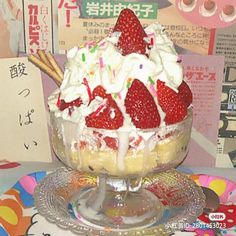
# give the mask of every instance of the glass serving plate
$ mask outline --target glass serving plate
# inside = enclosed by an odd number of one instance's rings
[[[168,235],[177,230],[184,229],[196,220],[197,216],[201,214],[205,203],[205,198],[201,188],[196,185],[194,181],[190,180],[187,176],[173,169],[164,172],[148,175],[142,179],[142,184],[143,188],[152,193],[162,204],[163,215],[144,228],[140,227],[128,229],[113,228],[95,225],[78,215],[76,198],[78,194],[84,193],[87,189],[96,188],[97,182],[96,176],[87,174],[63,167],[54,172],[50,173],[44,180],[39,183],[35,190],[35,205],[38,210],[49,222],[57,224],[61,228],[70,230],[77,235],[89,235],[93,236],[100,235],[138,236],[159,235]],[[116,216],[117,207],[110,207],[110,217],[118,222],[120,220]]]

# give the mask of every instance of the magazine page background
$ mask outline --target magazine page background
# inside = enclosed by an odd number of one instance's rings
[[[235,98],[236,94],[236,46],[235,42],[236,34],[236,23],[230,27],[219,29],[215,32],[215,41],[213,51],[215,55],[225,55],[224,76],[222,91],[221,106],[220,121],[220,127],[219,132],[217,160],[216,167],[236,167],[236,110],[236,102]]]
[[[193,95],[193,120],[192,137],[190,145],[190,149],[187,157],[183,164],[189,166],[215,166],[216,163],[217,143],[219,124],[220,109],[221,95],[221,90],[223,77],[224,63],[224,57],[220,56],[181,55],[184,72],[184,78],[191,88]]]
[[[125,7],[129,7],[133,9],[139,17],[144,27],[154,22],[158,21],[165,26],[170,38],[176,43],[178,52],[182,54],[190,53],[208,54],[210,35],[210,30],[193,24],[181,16],[175,6],[175,0],[151,0],[145,1],[133,0],[101,1],[86,0],[74,1],[64,0],[66,1],[60,1],[58,7],[58,25],[59,47],[60,52],[64,52],[75,45],[80,45],[87,41],[95,40],[99,40],[108,34],[110,29],[113,27],[119,13],[118,8],[120,10]]]

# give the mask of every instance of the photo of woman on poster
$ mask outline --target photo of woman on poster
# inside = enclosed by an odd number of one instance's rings
[[[1,28],[0,35],[0,58],[9,57],[14,57],[18,55],[19,50],[19,46],[21,38],[22,28],[22,20],[21,1],[19,0],[0,0],[0,30]]]

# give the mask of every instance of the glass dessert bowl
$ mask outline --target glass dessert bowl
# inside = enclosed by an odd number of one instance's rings
[[[162,218],[163,213],[162,204],[158,198],[151,192],[142,187],[142,178],[151,173],[164,171],[169,169],[175,167],[183,161],[188,151],[188,146],[191,134],[192,118],[192,110],[190,107],[187,117],[183,120],[175,124],[165,126],[151,129],[119,130],[110,130],[98,129],[86,127],[80,130],[80,124],[57,117],[54,112],[50,112],[52,145],[55,152],[59,159],[67,166],[75,170],[89,173],[97,176],[97,186],[80,190],[72,197],[72,202],[74,214],[95,226],[99,226],[122,230],[143,227],[147,227]]]
[[[203,203],[202,193],[186,176],[182,176],[172,169],[181,163],[187,154],[191,131],[192,119],[192,92],[185,81],[181,60],[175,50],[172,42],[167,36],[164,28],[157,22],[150,25],[144,29],[132,9],[122,9],[111,34],[98,42],[88,42],[82,47],[74,47],[68,51],[64,74],[60,76],[56,69],[48,75],[58,74],[54,79],[60,87],[48,97],[48,105],[50,110],[52,146],[59,159],[68,167],[50,174],[37,187],[35,193],[35,204],[40,213],[46,216],[48,220],[82,235],[117,235],[150,235],[147,231],[151,230],[152,234],[157,235],[155,230],[162,230],[168,224],[178,222],[193,222],[202,211]],[[32,62],[37,62],[38,58],[32,57]]]

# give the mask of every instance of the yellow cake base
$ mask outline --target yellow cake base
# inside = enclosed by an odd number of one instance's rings
[[[148,153],[144,153],[144,150],[137,151],[133,149],[129,150],[124,159],[124,168],[119,168],[119,164],[117,158],[117,150],[113,150],[111,149],[106,151],[96,150],[91,150],[88,148],[76,149],[74,143],[73,148],[65,147],[62,139],[56,134],[53,135],[52,142],[54,150],[59,158],[67,165],[73,168],[81,171],[92,172],[95,174],[102,173],[108,173],[115,176],[136,175],[144,175],[154,170],[163,169],[173,167],[179,164],[184,158],[187,152],[187,148],[189,140],[189,135],[184,132],[158,143],[152,151]]]

